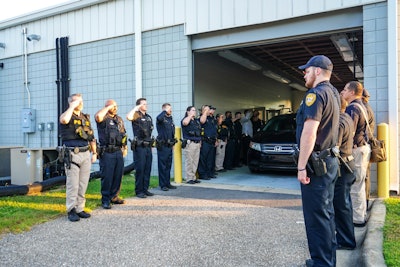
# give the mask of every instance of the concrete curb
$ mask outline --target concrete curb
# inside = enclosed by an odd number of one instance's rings
[[[365,239],[363,244],[362,251],[362,259],[365,267],[386,267],[385,261],[383,255],[383,228],[385,220],[386,210],[385,204],[382,199],[376,199],[371,210],[371,215],[367,225],[367,231]]]

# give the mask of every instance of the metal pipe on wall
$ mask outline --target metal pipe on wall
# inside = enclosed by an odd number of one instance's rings
[[[136,99],[142,97],[143,92],[142,87],[142,0],[135,0],[134,5],[134,20],[135,42],[135,87]]]
[[[24,83],[26,91],[28,95],[28,108],[30,108],[30,91],[28,85],[28,71],[27,52],[27,28],[23,28],[23,32],[22,30],[23,36],[23,48],[24,68]]]

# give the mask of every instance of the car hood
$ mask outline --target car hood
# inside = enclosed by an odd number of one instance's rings
[[[253,142],[264,144],[269,143],[296,143],[296,133],[295,131],[277,132],[265,132],[261,131],[261,132],[256,133],[252,139]]]

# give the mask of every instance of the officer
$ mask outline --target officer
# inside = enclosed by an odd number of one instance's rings
[[[95,119],[97,124],[100,147],[99,152],[101,176],[102,177],[101,181],[102,207],[105,209],[110,209],[111,207],[110,203],[115,204],[123,204],[126,202],[118,196],[120,190],[124,166],[123,151],[127,151],[126,147],[127,143],[127,137],[126,132],[122,118],[117,115],[118,108],[117,104],[114,100],[110,99],[105,102],[105,107],[98,111],[95,115]]]
[[[228,135],[228,130],[227,126],[223,124],[225,117],[223,114],[218,114],[216,115],[217,125],[217,141],[216,152],[215,167],[215,171],[220,172],[225,172],[224,165],[223,165],[225,157],[225,153]]]
[[[356,244],[353,221],[353,211],[350,193],[351,187],[355,180],[355,176],[353,172],[355,168],[354,158],[352,154],[354,133],[354,128],[352,119],[345,111],[347,103],[343,97],[340,97],[341,103],[341,111],[339,119],[339,125],[338,144],[341,158],[340,161],[340,167],[339,176],[335,184],[334,198],[333,202],[335,213],[336,236],[337,242],[337,249],[346,249],[351,250],[355,248]],[[350,170],[344,165],[347,164]]]
[[[199,179],[210,180],[210,178],[215,178],[214,172],[215,158],[215,150],[217,138],[217,128],[215,120],[212,114],[211,108],[207,105],[203,105],[202,109],[202,113],[200,117],[200,122],[202,129],[202,144],[200,150],[200,156],[198,168]]]
[[[297,177],[301,184],[302,200],[306,231],[311,259],[306,261],[306,266],[336,266],[336,242],[333,201],[334,193],[334,184],[338,175],[338,160],[328,152],[337,144],[338,136],[337,126],[339,122],[339,94],[329,81],[333,70],[333,65],[330,59],[322,55],[318,55],[311,58],[306,64],[299,67],[304,73],[305,85],[309,90],[300,105],[296,119],[297,123],[296,138],[300,150],[298,162],[298,172]],[[313,163],[311,169],[306,167],[310,158]]]
[[[83,106],[82,94],[73,94],[68,99],[69,106],[67,110],[61,114],[59,119],[60,123],[60,130],[62,139],[62,143],[66,148],[66,154],[68,165],[65,163],[66,179],[66,208],[68,215],[68,219],[73,222],[78,221],[82,218],[89,218],[90,214],[84,211],[85,203],[85,195],[90,175],[91,163],[95,162],[97,157],[96,152],[96,142],[90,122],[90,117],[82,112]],[[90,151],[94,152],[90,157]]]
[[[232,112],[230,111],[226,111],[225,114],[225,120],[223,121],[223,125],[225,125],[227,129],[227,141],[225,153],[224,164],[224,169],[229,170],[233,170],[234,165],[235,147],[235,142],[236,138],[235,137],[235,133],[234,124],[232,120]]]
[[[201,183],[196,177],[196,171],[198,167],[199,159],[200,155],[201,137],[201,127],[200,122],[198,118],[196,118],[196,108],[193,106],[189,106],[186,110],[185,117],[181,121],[183,142],[182,140],[182,148],[184,149],[185,161],[186,183],[190,184]]]
[[[159,185],[162,191],[167,191],[170,189],[176,189],[176,186],[171,185],[170,180],[171,179],[170,175],[172,163],[172,149],[176,142],[175,136],[175,126],[173,122],[172,113],[172,106],[168,103],[164,103],[162,106],[162,112],[157,116],[156,121],[156,125],[158,134],[156,142],[157,142],[158,169],[159,177]]]
[[[341,94],[349,104],[347,107],[345,112],[349,114],[352,118],[355,132],[353,143],[353,154],[355,162],[355,175],[356,179],[351,188],[351,198],[353,206],[353,222],[356,227],[364,227],[367,222],[367,203],[365,186],[365,182],[370,156],[370,146],[368,143],[368,131],[367,127],[368,123],[368,118],[365,107],[362,103],[362,97],[363,87],[361,83],[357,81],[349,81],[341,92]]]
[[[242,166],[241,161],[242,155],[241,157],[242,151],[242,128],[241,119],[242,115],[240,111],[236,112],[235,111],[235,116],[233,120],[232,120],[234,124],[235,147],[234,154],[234,167],[240,167]]]
[[[147,114],[147,102],[146,98],[140,98],[136,100],[136,105],[127,115],[127,119],[132,122],[133,133],[135,137],[134,144],[134,151],[133,149],[135,168],[136,172],[135,177],[135,188],[136,196],[140,198],[145,198],[148,196],[153,196],[154,194],[148,191],[152,164],[152,153],[151,148],[154,142],[154,141],[151,135],[153,128],[153,124],[151,116]]]

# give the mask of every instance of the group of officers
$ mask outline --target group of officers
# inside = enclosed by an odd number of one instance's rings
[[[299,150],[297,178],[301,184],[302,200],[306,231],[311,259],[306,261],[306,266],[336,266],[336,249],[354,249],[356,245],[354,226],[365,226],[367,219],[367,199],[369,195],[369,165],[370,147],[367,140],[373,135],[374,121],[372,109],[361,98],[370,96],[358,81],[348,82],[341,93],[330,83],[333,67],[331,60],[324,55],[313,56],[305,65],[298,67],[304,72],[305,86],[309,88],[297,112],[297,122],[296,137]],[[85,194],[89,178],[91,163],[100,158],[102,207],[109,210],[112,204],[123,204],[124,200],[118,196],[123,172],[123,157],[127,150],[127,136],[123,121],[117,114],[117,103],[113,100],[107,100],[104,107],[96,113],[95,118],[97,124],[99,140],[99,148],[90,124],[89,115],[82,113],[83,101],[81,94],[74,94],[68,98],[69,107],[60,117],[60,126],[63,143],[69,163],[66,169],[66,205],[69,221],[75,221],[91,216],[85,210]],[[215,108],[210,105],[204,105],[198,118],[195,106],[189,106],[181,122],[182,130],[182,146],[185,156],[186,182],[190,184],[200,183],[199,179],[208,179],[215,178],[215,172],[239,166],[239,162],[236,157],[241,154],[245,164],[246,153],[237,151],[240,142],[242,148],[246,149],[254,130],[250,120],[253,115],[251,111],[245,111],[244,116],[237,112],[232,119],[232,113],[228,111],[225,115],[219,114],[214,118]],[[172,149],[176,142],[171,105],[167,103],[162,105],[162,112],[157,116],[156,123],[158,134],[156,141],[152,138],[153,122],[151,116],[147,114],[147,102],[145,98],[138,98],[135,107],[125,116],[132,124],[134,138],[131,142],[136,172],[135,179],[136,197],[145,198],[154,194],[148,191],[152,160],[152,147],[156,144],[158,156],[159,184],[162,190],[176,189],[170,182],[170,173],[172,161]]]
[[[59,117],[62,142],[62,157],[65,164],[66,180],[66,210],[70,221],[78,221],[82,218],[89,218],[90,214],[84,211],[85,203],[85,194],[89,180],[91,164],[99,159],[101,182],[101,204],[104,209],[111,209],[111,204],[124,204],[125,200],[121,199],[119,195],[124,166],[123,157],[127,155],[128,139],[123,120],[117,113],[118,109],[117,103],[111,99],[107,100],[104,107],[95,114],[95,119],[98,131],[98,144],[95,138],[88,114],[83,113],[83,99],[81,94],[73,94],[68,98],[69,108]],[[172,162],[172,147],[176,143],[175,134],[175,128],[172,118],[172,109],[170,104],[166,103],[162,105],[162,112],[157,116],[156,123],[158,134],[157,139],[152,138],[153,123],[152,118],[147,113],[147,102],[145,98],[140,98],[136,101],[136,105],[127,115],[127,119],[132,122],[134,140],[130,140],[134,156],[135,173],[135,192],[137,197],[144,198],[155,195],[148,190],[150,178],[152,159],[151,147],[156,146],[158,155],[159,183],[162,190],[177,189],[170,182],[170,173]]]
[[[309,250],[312,259],[306,260],[306,266],[336,266],[336,249],[352,250],[357,246],[353,227],[364,227],[367,222],[367,210],[369,194],[369,168],[370,146],[368,142],[373,135],[373,129],[375,125],[373,112],[368,103],[369,94],[359,81],[349,81],[340,93],[330,82],[333,69],[333,64],[328,57],[321,55],[313,56],[305,65],[298,67],[304,72],[305,86],[309,88],[298,110],[296,119],[297,123],[296,136],[299,152],[297,177],[301,184],[303,211]]]

